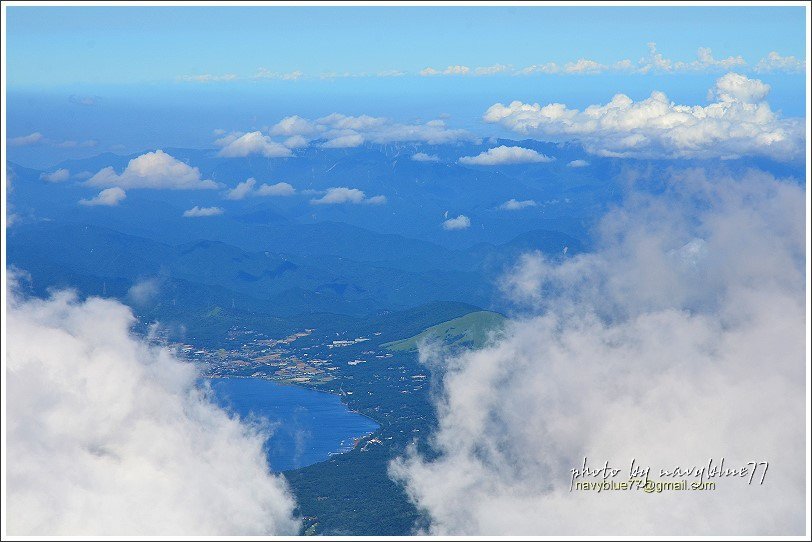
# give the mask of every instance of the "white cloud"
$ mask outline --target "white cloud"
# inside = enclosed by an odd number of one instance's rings
[[[63,140],[65,141],[55,142],[50,141],[48,142],[59,148],[92,148],[98,146],[98,141],[94,140],[86,140],[82,141],[70,140]]]
[[[238,183],[234,188],[229,190],[226,194],[226,198],[232,200],[240,200],[251,194],[253,192],[256,181],[254,178],[250,178],[245,181]]]
[[[805,71],[806,62],[798,59],[794,56],[783,56],[774,51],[769,53],[767,57],[761,59],[756,65],[755,70],[758,73],[782,72],[795,73],[799,73]]]
[[[367,198],[364,203],[366,203],[372,205],[380,205],[384,204],[388,201],[387,200],[386,196],[382,195],[378,195]]]
[[[283,141],[283,145],[291,149],[304,148],[308,146],[309,142],[305,137],[298,135],[293,136],[289,137]]]
[[[201,83],[224,82],[233,81],[238,79],[237,75],[232,73],[228,73],[219,75],[211,74],[187,75],[178,76],[180,81]]]
[[[732,72],[718,79],[712,94],[719,100],[704,107],[673,104],[663,92],[653,92],[649,98],[636,103],[626,95],[618,94],[606,105],[591,105],[583,110],[569,109],[565,104],[553,103],[544,106],[515,101],[507,106],[498,103],[490,107],[483,117],[486,122],[497,123],[520,134],[542,135],[554,140],[578,139],[590,153],[607,156],[649,158],[724,158],[742,155],[760,155],[782,160],[799,156],[804,146],[803,126],[799,119],[781,119],[764,100],[769,90],[769,85]]]
[[[24,136],[20,136],[12,138],[8,140],[9,145],[14,146],[27,146],[32,145],[43,142],[44,136],[39,132],[34,132]]]
[[[145,188],[156,189],[209,189],[216,188],[217,184],[211,180],[202,180],[199,169],[178,160],[160,149],[139,156],[129,161],[127,166],[121,174],[117,174],[112,167],[104,168],[87,180],[86,184],[90,186],[117,186],[127,189]]]
[[[451,65],[441,72],[445,75],[466,75],[471,71],[469,67],[461,65]]]
[[[94,198],[88,199],[83,199],[78,202],[82,205],[89,206],[115,206],[117,205],[126,198],[126,191],[119,187],[111,187],[100,191]]]
[[[194,207],[183,212],[183,217],[206,217],[222,215],[224,212],[222,208],[211,206],[213,207],[204,207],[194,206]]]
[[[581,168],[589,166],[589,162],[585,160],[581,159],[577,159],[567,163],[568,167],[575,168]]]
[[[240,200],[250,196],[289,196],[295,194],[295,190],[293,186],[288,183],[281,182],[271,185],[264,183],[257,188],[255,178],[250,178],[240,183],[226,193],[226,198],[232,200]]]
[[[496,64],[490,66],[478,67],[473,70],[473,74],[477,76],[487,76],[500,74],[506,72],[509,68],[508,66],[500,64]]]
[[[70,178],[70,174],[69,170],[64,168],[60,168],[52,172],[46,172],[41,174],[40,179],[50,182],[56,183],[65,181]]]
[[[339,135],[329,140],[322,144],[322,148],[352,148],[360,146],[364,143],[364,138],[361,134],[353,133],[349,133],[351,134]]]
[[[713,94],[723,103],[739,103],[752,104],[762,102],[770,92],[770,86],[757,79],[750,79],[745,76],[734,73],[729,73],[717,80]]]
[[[295,188],[290,184],[285,182],[279,182],[271,185],[264,183],[258,187],[255,193],[258,196],[290,196],[295,194],[296,192]]]
[[[647,73],[652,71],[669,72],[673,70],[673,64],[671,60],[666,58],[660,53],[657,51],[655,42],[649,42],[647,45],[649,50],[649,54],[648,58],[641,59],[639,63],[641,67],[637,68],[640,73]]]
[[[350,148],[357,147],[367,142],[381,144],[396,142],[419,142],[431,144],[443,144],[456,142],[462,140],[474,140],[473,136],[465,130],[448,128],[443,120],[435,119],[422,124],[403,124],[384,117],[375,117],[368,115],[351,116],[335,113],[314,120],[310,120],[297,116],[286,117],[270,128],[269,135],[273,137],[289,137],[284,144],[289,147],[302,147],[317,139],[324,139],[323,148]]]
[[[510,199],[499,206],[499,209],[504,210],[520,210],[529,207],[534,207],[538,204],[533,200],[524,200],[520,201],[515,199]]]
[[[275,124],[269,131],[269,135],[274,136],[313,136],[319,133],[318,127],[312,122],[297,115],[293,115],[284,118]]]
[[[419,72],[419,75],[424,77],[428,76],[445,75],[467,75],[472,71],[468,66],[460,65],[451,65],[441,71],[430,67],[425,68]]]
[[[570,74],[590,74],[599,73],[607,70],[608,67],[593,60],[585,59],[580,59],[575,62],[567,63],[564,67],[564,72]]]
[[[135,319],[128,308],[115,301],[92,298],[80,303],[73,294],[61,292],[46,300],[11,300],[8,307],[6,394],[6,500],[9,534],[45,536],[75,535],[294,535],[299,525],[293,515],[294,503],[283,478],[269,473],[260,428],[249,427],[214,405],[207,392],[196,388],[197,375],[192,364],[179,362],[168,349],[150,346],[129,331]]]
[[[445,220],[442,224],[443,229],[451,231],[456,230],[460,230],[469,228],[471,224],[469,217],[462,215],[458,215],[457,217]]]
[[[679,62],[674,65],[676,70],[684,69],[702,71],[706,71],[710,69],[730,70],[736,68],[741,68],[748,65],[742,56],[733,56],[723,59],[715,59],[710,48],[704,47],[699,47],[697,54],[697,60],[687,64]]]
[[[442,367],[442,391],[437,395],[438,428],[429,441],[435,450],[425,456],[413,449],[389,468],[393,477],[405,483],[409,496],[428,517],[430,534],[463,535],[803,535],[805,527],[806,420],[805,335],[805,193],[803,185],[752,171],[736,177],[707,178],[702,171],[687,171],[669,179],[661,195],[630,194],[624,205],[601,220],[596,252],[555,261],[538,254],[527,254],[505,282],[506,291],[531,314],[509,325],[504,337],[482,350],[451,356],[425,346],[420,352],[423,362]],[[716,490],[648,494],[639,490],[570,493],[571,469],[581,467],[585,456],[594,469],[607,462],[623,471],[614,481],[627,481],[631,459],[651,468],[652,481],[680,481],[660,476],[659,468],[707,466],[710,458],[728,468],[746,467],[749,461],[770,461],[764,484],[759,484],[763,466],[750,486],[743,477],[714,478]]]
[[[235,132],[217,140],[216,144],[223,146],[217,155],[221,157],[245,157],[256,154],[269,158],[294,156],[289,148],[282,144],[273,140],[259,131],[246,133],[239,133]]]
[[[127,300],[138,306],[146,305],[156,299],[160,291],[161,284],[161,280],[156,277],[136,281],[127,291]]]
[[[419,162],[439,162],[439,157],[435,155],[431,155],[421,152],[419,152],[412,155],[411,160]]]
[[[534,150],[520,147],[510,147],[502,145],[483,152],[476,156],[467,156],[459,158],[459,163],[466,165],[475,165],[486,166],[503,165],[527,163],[537,163],[552,162],[554,158],[549,157]]]
[[[262,79],[275,79],[287,81],[295,81],[301,79],[304,75],[304,73],[298,70],[287,72],[274,72],[265,68],[259,68],[252,78],[257,80]]]
[[[341,187],[333,187],[327,189],[326,193],[321,198],[313,199],[309,203],[316,205],[341,204],[347,203],[356,204],[366,204],[377,205],[386,203],[385,196],[380,195],[367,198],[365,193],[361,190],[355,188]]]
[[[515,75],[530,75],[535,73],[550,74],[560,73],[560,67],[554,62],[548,62],[548,63],[537,65],[532,65],[521,69],[516,72]]]

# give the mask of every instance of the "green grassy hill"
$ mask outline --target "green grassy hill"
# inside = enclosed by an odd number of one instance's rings
[[[490,333],[503,328],[506,318],[500,314],[488,311],[476,311],[454,319],[435,325],[412,337],[396,341],[385,343],[382,346],[392,351],[416,351],[421,341],[434,342],[441,342],[448,347],[480,348],[485,345]]]

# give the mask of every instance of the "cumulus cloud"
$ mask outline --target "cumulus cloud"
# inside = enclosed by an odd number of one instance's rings
[[[446,219],[442,224],[443,229],[451,231],[456,230],[460,230],[469,228],[471,224],[469,217],[463,215],[459,215],[455,218]]]
[[[780,72],[799,73],[805,71],[806,62],[798,59],[794,56],[783,56],[778,53],[773,51],[759,61],[755,67],[756,73],[767,73],[779,71]]]
[[[279,182],[271,185],[264,183],[259,186],[255,192],[256,196],[290,196],[295,194],[296,192],[295,188],[290,184],[285,182]]]
[[[129,161],[127,166],[121,174],[117,174],[112,167],[103,168],[84,183],[90,186],[116,186],[126,189],[146,188],[151,189],[210,189],[218,187],[214,181],[202,179],[199,169],[180,161],[161,150],[157,150],[139,156]]]
[[[56,183],[65,181],[70,178],[70,174],[69,170],[64,168],[60,168],[52,172],[46,172],[41,174],[40,179],[50,182]]]
[[[289,196],[295,194],[295,190],[293,186],[288,183],[281,182],[271,185],[264,183],[256,188],[256,181],[253,177],[242,182],[226,193],[227,199],[234,200],[240,200],[250,196]]]
[[[215,143],[222,147],[217,156],[226,157],[245,157],[256,154],[269,158],[294,156],[291,150],[283,144],[275,141],[258,131],[246,133],[234,132],[217,140]]]
[[[575,168],[581,168],[589,166],[589,162],[585,160],[581,159],[577,159],[567,163],[568,167]]]
[[[534,207],[538,204],[533,200],[524,200],[520,201],[515,199],[510,199],[499,206],[499,209],[504,210],[512,211],[513,210],[520,210],[529,207]]]
[[[552,162],[554,158],[549,157],[534,150],[520,147],[511,147],[502,145],[483,152],[476,156],[467,156],[459,158],[459,163],[466,165],[475,165],[486,166],[503,165],[527,163],[537,163]]]
[[[424,346],[419,355],[443,376],[437,407],[439,424],[429,443],[435,449],[425,456],[413,448],[390,466],[391,476],[405,484],[409,496],[430,518],[430,534],[504,535],[803,535],[806,509],[805,408],[805,191],[798,183],[751,171],[738,178],[709,178],[702,170],[674,174],[660,195],[629,194],[624,205],[606,215],[597,231],[595,252],[561,260],[528,253],[506,277],[503,289],[526,313],[508,326],[504,340],[494,339],[486,348],[454,356]],[[659,469],[724,463],[726,468],[746,467],[749,461],[769,461],[764,484],[760,484],[763,465],[751,486],[741,477],[714,478],[716,491],[666,491],[657,495],[638,491],[570,491],[573,470],[582,466],[585,458],[593,469],[608,463],[623,471],[614,481],[628,481],[631,460],[651,468],[651,482],[682,480],[661,476]]]
[[[79,204],[87,206],[115,206],[117,205],[126,198],[126,191],[119,187],[111,187],[100,191],[96,196],[90,199],[80,199]]]
[[[194,207],[183,212],[183,217],[206,217],[222,215],[225,211],[223,209],[215,206],[209,207],[204,207],[194,206]]]
[[[73,535],[293,535],[299,527],[293,515],[294,503],[283,479],[270,473],[263,448],[264,435],[259,428],[247,426],[214,405],[208,392],[195,386],[198,377],[192,364],[179,362],[169,350],[148,345],[129,331],[135,319],[127,307],[115,301],[93,298],[81,302],[71,293],[61,292],[46,300],[12,298],[8,306],[6,394],[7,513],[9,534],[46,536]]]
[[[439,162],[439,157],[435,155],[431,155],[421,152],[419,152],[412,155],[411,160],[419,162]]]
[[[416,142],[432,144],[443,144],[476,139],[466,130],[448,128],[443,120],[435,119],[422,124],[403,124],[384,117],[376,117],[368,115],[351,116],[338,113],[334,113],[314,120],[306,119],[295,115],[284,118],[269,129],[268,133],[272,137],[287,137],[285,145],[291,147],[303,147],[317,139],[323,139],[322,148],[350,148],[357,147],[367,142],[381,144],[396,142]]]
[[[555,140],[578,139],[588,152],[605,156],[647,158],[733,158],[743,155],[760,155],[786,161],[799,156],[804,148],[803,123],[798,119],[786,119],[773,112],[765,100],[770,88],[761,81],[731,72],[719,78],[711,92],[716,101],[706,106],[676,105],[663,92],[653,92],[649,98],[636,102],[624,94],[617,94],[606,105],[592,105],[583,110],[571,109],[564,104],[554,103],[543,106],[515,101],[506,106],[500,103],[491,106],[484,115],[484,121],[499,124],[518,133],[540,135]]]
[[[42,142],[44,138],[43,134],[39,132],[34,132],[24,136],[20,136],[12,138],[8,140],[9,145],[14,146],[28,146],[36,144]]]
[[[284,118],[275,124],[269,131],[269,135],[274,136],[313,136],[319,133],[318,128],[308,120],[296,115],[292,115]]]
[[[355,188],[341,187],[333,187],[327,189],[326,193],[320,198],[311,199],[310,203],[316,205],[342,204],[346,203],[357,204],[365,204],[378,205],[386,203],[386,197],[382,195],[373,196],[368,198],[363,191]]]

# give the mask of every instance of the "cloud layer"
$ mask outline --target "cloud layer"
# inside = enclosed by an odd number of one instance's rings
[[[202,179],[199,169],[180,161],[161,150],[157,150],[139,156],[129,161],[127,166],[121,174],[117,174],[112,167],[103,168],[84,183],[90,186],[117,186],[124,189],[146,188],[151,189],[173,189],[177,190],[194,189],[210,189],[218,187],[214,181]]]
[[[592,105],[583,110],[569,109],[565,104],[553,103],[543,106],[515,101],[506,106],[500,103],[492,105],[483,116],[486,122],[499,124],[519,134],[543,136],[555,140],[578,139],[589,152],[604,156],[647,158],[733,158],[745,155],[765,156],[779,160],[788,160],[800,157],[804,148],[803,122],[799,119],[785,119],[773,112],[765,99],[771,88],[762,82],[736,73],[728,73],[716,81],[712,94],[716,101],[706,106],[676,105],[663,92],[653,92],[649,98],[636,102],[624,94],[617,94],[606,105]]]
[[[432,348],[421,349],[421,359],[445,375],[438,405],[439,427],[431,440],[436,453],[427,458],[414,449],[390,466],[392,477],[404,483],[411,498],[429,516],[432,534],[523,535],[801,535],[805,527],[805,305],[804,189],[796,184],[753,171],[740,178],[707,178],[701,170],[675,174],[662,195],[630,194],[625,205],[607,215],[600,226],[597,251],[556,262],[538,254],[527,254],[505,280],[504,290],[530,313],[509,326],[506,338],[482,350],[451,358]],[[737,477],[717,478],[715,491],[668,491],[654,495],[640,491],[570,492],[571,472],[587,459],[594,469],[608,461],[625,472],[615,481],[627,481],[631,459],[652,467],[651,480],[663,482],[659,468],[706,466],[711,458],[733,469],[752,461],[770,462],[764,485]]]
[[[269,135],[283,137],[298,137],[308,142],[318,139],[324,139],[322,146],[329,148],[346,148],[357,147],[367,142],[381,144],[396,142],[419,142],[431,144],[445,144],[463,140],[474,140],[473,136],[465,130],[448,128],[443,120],[433,120],[420,124],[403,124],[384,117],[375,117],[367,115],[351,116],[335,113],[312,121],[298,116],[286,117],[270,128]]]
[[[294,503],[282,478],[269,473],[263,449],[263,434],[221,411],[195,384],[197,377],[192,365],[177,361],[168,350],[150,346],[130,333],[134,318],[128,308],[114,301],[92,298],[80,303],[71,293],[60,292],[47,300],[12,300],[8,308],[7,435],[7,504],[9,534],[22,535],[250,535],[295,534],[299,526],[293,515]]]

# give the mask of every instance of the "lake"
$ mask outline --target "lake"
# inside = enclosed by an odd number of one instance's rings
[[[274,431],[266,445],[270,467],[278,472],[302,467],[326,460],[331,454],[348,451],[353,448],[355,439],[375,431],[380,426],[371,419],[351,411],[334,395],[304,388],[255,378],[223,378],[209,380],[217,400],[222,407],[237,413],[243,418],[255,416],[267,419]]]

